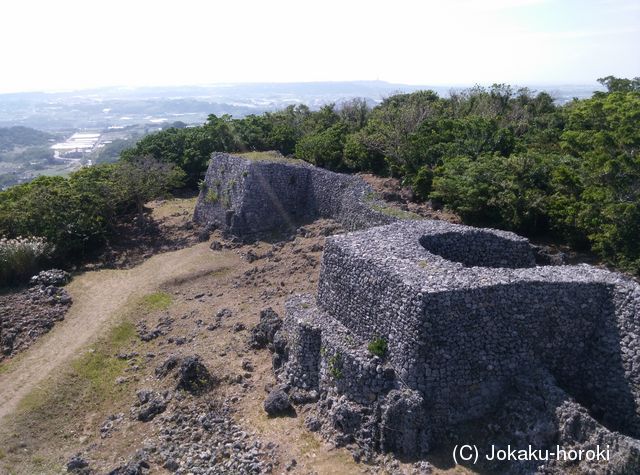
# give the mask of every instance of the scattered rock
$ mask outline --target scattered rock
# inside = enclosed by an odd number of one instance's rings
[[[86,474],[90,473],[89,468],[88,470],[89,464],[79,453],[71,457],[67,464],[66,468],[68,472],[76,474]]]
[[[306,417],[304,422],[305,426],[308,430],[312,432],[316,432],[320,430],[322,426],[320,420],[316,417],[312,415]]]
[[[564,265],[566,262],[566,256],[563,252],[556,250],[549,246],[539,245],[531,245],[535,258],[536,263],[540,265]]]
[[[274,342],[275,333],[282,327],[282,320],[274,310],[270,307],[260,311],[260,322],[251,330],[250,347],[257,349],[264,348],[269,344]]]
[[[292,459],[285,467],[285,470],[288,472],[292,471],[297,465],[297,463],[296,459]]]
[[[180,365],[177,376],[178,380],[177,389],[181,389],[195,394],[203,392],[211,388],[214,383],[214,379],[197,354],[183,359]]]
[[[254,368],[250,361],[243,361],[242,364],[242,369],[246,371],[250,372],[254,371]]]
[[[42,271],[35,276],[31,277],[30,284],[33,286],[37,285],[44,286],[55,286],[59,287],[65,285],[70,282],[71,276],[68,272],[58,269],[49,269],[51,270]]]
[[[126,465],[122,465],[111,471],[110,471],[108,475],[145,475],[150,467],[148,460],[148,454],[144,451],[140,449],[134,456]]]
[[[214,251],[219,251],[223,249],[223,246],[221,242],[216,240],[213,240],[210,245],[210,249]]]
[[[263,404],[264,410],[271,416],[276,416],[283,415],[291,411],[292,407],[287,393],[283,390],[278,388],[271,391],[267,396]]]
[[[111,436],[112,433],[115,429],[117,424],[124,420],[124,413],[119,413],[110,415],[100,428],[100,435],[103,439]]]
[[[180,466],[178,462],[174,459],[172,458],[168,458],[162,467],[172,472],[174,472],[178,470]]]
[[[223,308],[217,311],[215,318],[219,320],[224,319],[230,318],[233,314],[231,310],[227,308]]]
[[[154,462],[171,472],[201,474],[260,474],[273,473],[273,462],[277,457],[274,444],[263,444],[260,440],[237,424],[231,415],[233,411],[230,401],[215,399],[208,394],[196,399],[189,399],[175,407],[171,414],[164,419],[159,432],[159,439]]]
[[[250,263],[260,259],[260,255],[259,257],[254,251],[250,249],[246,254],[245,256],[246,260]]]
[[[310,251],[313,252],[319,252],[323,250],[323,245],[319,243],[315,243],[311,246]]]
[[[160,318],[159,322],[155,328],[151,330],[148,329],[147,325],[145,320],[141,320],[136,326],[138,335],[141,340],[147,342],[155,339],[159,337],[167,334],[171,331],[174,320],[168,316],[164,316]]]
[[[157,392],[146,390],[141,390],[136,393],[140,402],[136,405],[140,407],[135,409],[134,410],[137,420],[144,422],[148,422],[166,410],[167,404],[168,402],[166,397]]]
[[[167,376],[178,364],[180,360],[177,356],[171,355],[160,365],[155,369],[155,374],[158,379],[161,379]]]
[[[26,349],[42,335],[50,331],[54,326],[56,322],[63,320],[72,300],[65,289],[51,285],[37,285],[30,288],[18,291],[5,293],[0,296],[0,361],[5,357],[10,357]]]
[[[239,322],[238,322],[234,324],[232,328],[233,332],[238,332],[242,331],[246,329],[246,327],[243,323]]]

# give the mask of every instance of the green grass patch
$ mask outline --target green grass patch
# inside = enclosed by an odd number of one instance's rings
[[[10,365],[11,364],[6,362],[4,363],[0,363],[0,375],[9,371]]]
[[[149,311],[165,310],[171,305],[173,301],[173,297],[169,294],[165,292],[161,291],[146,295],[141,299],[140,304],[144,310]]]
[[[106,340],[72,363],[72,367],[75,372],[77,377],[89,384],[92,390],[101,394],[107,394],[113,391],[114,380],[121,374],[127,365],[127,361],[115,357],[114,353],[123,348],[133,341],[136,332],[133,324],[129,322],[122,322],[111,330]]]
[[[312,452],[315,452],[320,450],[322,446],[321,442],[312,434],[305,430],[300,434],[299,439],[301,443],[301,453],[304,455],[308,454]]]
[[[337,352],[327,359],[328,368],[329,372],[333,378],[337,380],[342,379],[343,375],[342,370],[342,358],[340,353]]]
[[[421,220],[425,218],[415,213],[402,210],[388,206],[380,205],[372,205],[371,208],[376,211],[389,216],[394,217],[405,220]]]
[[[92,406],[114,398],[124,391],[126,384],[116,385],[114,380],[122,374],[129,363],[125,360],[120,359],[115,356],[135,340],[135,327],[130,321],[124,321],[110,329],[106,335],[89,348],[89,350],[71,362],[70,367],[59,376],[53,383],[35,390],[28,394],[19,404],[19,411],[41,420],[37,417],[40,413],[43,422],[53,417],[61,411],[65,414],[65,408],[69,410],[82,405],[80,401],[89,402]]]

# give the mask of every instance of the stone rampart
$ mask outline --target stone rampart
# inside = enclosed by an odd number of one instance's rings
[[[373,196],[371,188],[358,177],[336,173],[315,167],[298,160],[293,160],[275,155],[264,154],[257,157],[219,153],[213,155],[202,186],[194,214],[194,220],[202,224],[214,224],[234,235],[244,237],[282,231],[294,228],[300,223],[318,218],[332,218],[341,223],[346,229],[353,230],[394,222],[395,218],[375,209],[378,202]]]
[[[344,397],[361,408],[359,427],[370,427],[365,438],[377,448],[416,454],[428,449],[430,443],[445,436],[454,428],[499,413],[514,388],[539,378],[559,390],[564,400],[574,401],[586,407],[601,431],[618,430],[634,448],[640,432],[640,286],[629,278],[588,265],[536,267],[529,241],[512,233],[450,224],[437,221],[408,221],[327,238],[316,300],[300,297],[290,300],[283,330],[285,336],[300,324],[314,326],[320,349],[289,356],[281,375],[286,380],[293,369],[302,365],[318,369],[307,388],[326,394],[329,400],[344,401]],[[392,390],[395,407],[414,406],[421,400],[420,410],[413,410],[423,429],[410,428],[410,434],[396,432],[398,439],[393,439],[382,417]],[[381,338],[388,344],[384,358],[370,355],[368,344]],[[358,429],[351,428],[347,432],[357,439]],[[297,388],[297,382],[289,377],[288,382]]]

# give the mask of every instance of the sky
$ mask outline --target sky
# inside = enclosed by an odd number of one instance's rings
[[[462,85],[503,83],[522,85],[590,84],[602,76],[640,77],[640,0],[444,0],[440,1],[376,0],[108,0],[19,0],[0,3],[0,92],[71,90],[104,86],[156,86],[251,82],[274,82],[376,80],[419,85]]]

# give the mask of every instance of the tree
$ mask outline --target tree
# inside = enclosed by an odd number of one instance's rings
[[[181,187],[184,183],[185,173],[173,164],[156,160],[151,157],[140,157],[135,159],[120,163],[113,169],[113,179],[118,185],[121,200],[126,203],[131,203],[135,208],[140,219],[144,219],[144,206],[149,200],[161,197],[173,189]]]
[[[603,78],[600,78],[597,80],[599,83],[607,88],[607,92],[627,92],[640,91],[640,77],[636,77],[632,79],[620,78],[615,77],[610,75]]]
[[[343,103],[339,111],[340,120],[347,125],[349,132],[356,132],[364,128],[368,120],[371,111],[365,99],[361,98],[355,98]]]
[[[441,103],[436,93],[432,91],[421,91],[416,93],[395,95],[386,99],[372,111],[369,122],[365,128],[363,138],[368,148],[384,155],[389,164],[389,169],[392,174],[404,175],[407,171],[407,144],[411,135],[427,120],[437,117],[440,113]]]
[[[297,143],[295,153],[296,157],[319,166],[333,170],[344,169],[343,156],[344,145],[347,132],[347,126],[340,122],[318,133],[305,136]]]

